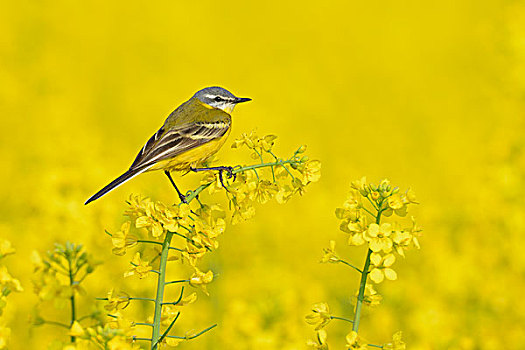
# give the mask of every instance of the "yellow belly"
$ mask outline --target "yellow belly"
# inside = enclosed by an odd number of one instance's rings
[[[178,171],[189,170],[190,167],[197,168],[202,166],[203,161],[204,162],[218,151],[222,147],[229,135],[230,131],[229,129],[228,132],[222,137],[204,144],[181,154],[173,158],[161,161],[150,168],[148,171],[163,169],[163,170]]]

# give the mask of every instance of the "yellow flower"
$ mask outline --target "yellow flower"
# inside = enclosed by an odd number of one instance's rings
[[[368,346],[365,344],[360,343],[359,338],[357,332],[353,331],[351,331],[346,337],[346,346],[348,349],[357,350],[367,350]]]
[[[355,190],[351,190],[347,199],[343,205],[343,208],[337,208],[335,213],[337,218],[343,220],[344,224],[347,225],[351,222],[357,222],[361,215],[360,209],[362,205],[359,195],[359,192]]]
[[[395,262],[395,256],[392,254],[388,254],[383,257],[377,253],[371,253],[371,261],[372,269],[370,273],[370,277],[373,282],[377,283],[381,283],[385,277],[389,280],[393,280],[397,279],[397,275],[395,271],[389,267]]]
[[[293,195],[293,189],[287,184],[283,185],[279,185],[279,189],[275,196],[277,203],[282,204],[286,203]],[[284,173],[288,174],[287,172]]]
[[[366,284],[365,289],[364,298],[363,302],[369,306],[371,307],[376,306],[380,304],[382,300],[382,298],[377,292],[374,288],[372,284]],[[356,296],[358,293],[357,291]]]
[[[257,185],[249,195],[250,200],[259,202],[259,203],[263,204],[269,201],[278,191],[278,185],[267,180],[262,180],[258,182],[257,181]]]
[[[365,238],[369,243],[370,249],[374,252],[378,252],[382,250],[386,253],[391,251],[393,244],[392,240],[390,236],[392,232],[392,227],[390,223],[384,223],[380,225],[373,223],[369,225],[368,229],[365,233]]]
[[[2,286],[2,288],[6,288],[10,291],[22,292],[24,290],[23,289],[19,280],[15,278],[12,277],[8,271],[6,266],[0,266],[0,286]]]
[[[163,305],[162,307],[161,320],[161,324],[164,326],[169,326],[175,317],[178,317],[176,316],[181,312],[171,305]]]
[[[235,206],[235,210],[232,217],[232,224],[236,224],[240,222],[245,221],[251,218],[255,215],[255,209],[252,204],[248,201],[244,201],[239,203]]]
[[[311,182],[316,182],[320,179],[321,175],[321,162],[318,160],[312,160],[307,162],[302,170],[302,181],[304,185],[306,185]]]
[[[317,336],[315,341],[311,340],[307,340],[307,345],[320,350],[328,350],[329,348],[327,342],[327,333],[323,328],[316,333]]]
[[[305,316],[306,321],[308,324],[315,325],[315,330],[317,331],[321,329],[329,323],[331,319],[331,314],[330,316],[329,308],[327,303],[322,302],[314,305],[311,313]]]
[[[132,344],[130,344],[124,336],[116,335],[118,336],[113,337],[109,342],[108,340],[107,346],[108,350],[129,350],[138,349],[138,347]]]
[[[11,334],[11,329],[3,326],[0,326],[0,349],[7,349],[9,341]]]
[[[123,309],[127,307],[129,305],[130,299],[129,295],[123,291],[117,292],[112,288],[108,293],[107,297],[108,299],[107,303],[104,307],[107,311],[111,311],[119,309]]]
[[[408,248],[412,243],[413,241],[413,237],[411,233],[405,230],[398,229],[394,229],[391,236],[393,243],[394,250],[400,255],[404,257],[404,249]]]
[[[110,329],[117,330],[121,333],[127,336],[133,335],[135,331],[135,323],[129,319],[125,318],[120,311],[112,313],[111,318],[109,315],[106,322],[108,324],[103,327]]]
[[[362,177],[360,180],[356,180],[351,183],[351,187],[359,192],[363,197],[367,197],[369,193],[369,190],[366,181],[366,177]]]
[[[402,339],[402,333],[403,332],[399,331],[393,335],[393,339],[392,342],[387,343],[383,345],[383,349],[388,350],[404,350],[406,349],[406,345],[404,341]]]
[[[144,215],[146,211],[146,207],[148,206],[151,201],[150,199],[141,195],[130,195],[130,196],[127,202],[128,204],[128,208],[125,212],[125,215],[135,218]]]
[[[256,147],[258,143],[258,138],[254,129],[249,134],[243,133],[240,138],[236,139],[233,143],[231,147],[234,148],[238,148],[244,145],[249,148],[252,149]]]
[[[124,277],[128,277],[134,275],[138,275],[141,279],[149,275],[149,274],[152,269],[149,263],[149,262],[141,260],[141,256],[139,252],[137,252],[134,256],[131,262],[131,266],[132,265],[128,271],[124,273]]]
[[[418,237],[421,236],[422,229],[416,222],[415,217],[412,216],[411,218],[412,224],[412,228],[411,226],[410,231],[412,235],[412,239],[414,246],[418,249],[420,249],[420,243],[419,245]]]
[[[117,255],[125,255],[127,248],[135,246],[137,243],[138,238],[134,235],[130,235],[129,233],[131,222],[127,221],[121,225],[121,230],[117,232],[112,235],[112,243],[114,247],[112,250],[113,253]]]
[[[85,332],[82,326],[76,320],[71,327],[69,333],[70,336],[80,337],[84,335],[85,333]]]
[[[163,339],[163,343],[171,347],[176,347],[186,339],[173,338],[169,338],[167,337]]]
[[[407,212],[407,203],[404,202],[400,194],[398,193],[394,193],[396,194],[391,195],[386,201],[388,207],[382,212],[384,216],[391,216],[393,212],[394,213],[399,216],[402,217],[406,216]]]
[[[190,285],[194,286],[195,287],[200,287],[205,294],[209,296],[209,294],[206,288],[206,285],[212,282],[214,276],[212,271],[210,269],[209,271],[205,273],[201,272],[198,268],[194,267],[195,271],[193,275],[190,278],[190,282],[189,280]]]
[[[147,215],[143,215],[143,216],[138,217],[135,222],[135,226],[138,228],[146,228],[151,234],[154,238],[157,238],[161,236],[165,233],[164,229],[161,223],[156,220],[152,217]]]
[[[272,134],[264,136],[262,139],[257,140],[259,141],[259,145],[264,151],[268,152],[271,150],[275,143],[275,139],[277,139],[277,136],[275,135],[270,135]]]
[[[339,258],[336,253],[335,250],[335,246],[336,242],[332,239],[329,244],[330,244],[329,248],[323,248],[324,255],[321,259],[320,263],[337,263],[339,262]]]
[[[0,242],[0,259],[4,257],[15,253],[15,249],[12,246],[11,242],[7,240],[3,239]]]

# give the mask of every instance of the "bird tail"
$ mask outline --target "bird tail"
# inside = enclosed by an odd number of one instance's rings
[[[99,191],[89,198],[85,203],[85,205],[101,197],[116,188],[123,184],[129,180],[147,170],[150,167],[141,167],[134,169],[130,169],[118,177]]]

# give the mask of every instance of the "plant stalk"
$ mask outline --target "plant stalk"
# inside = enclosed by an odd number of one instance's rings
[[[160,259],[158,279],[157,287],[157,291],[155,301],[154,317],[152,334],[151,343],[151,350],[158,349],[158,345],[157,343],[160,337],[160,331],[163,299],[165,283],[166,273],[166,268],[168,256],[169,249],[173,233],[168,231],[164,240],[162,247],[161,255]]]
[[[71,317],[70,328],[76,320],[76,316],[75,297],[75,293],[73,289],[74,283],[74,277],[72,268],[71,257],[69,257],[68,260],[69,277],[71,290],[70,305],[71,303]],[[75,343],[76,339],[75,335],[70,337],[72,343]]]
[[[370,267],[372,250],[369,248],[366,258],[364,266],[361,272],[361,277],[359,290],[356,305],[353,323],[352,330],[357,333],[359,326],[362,307],[367,279],[369,272]],[[379,208],[378,213],[376,217],[376,224],[379,225],[381,216],[381,208]]]

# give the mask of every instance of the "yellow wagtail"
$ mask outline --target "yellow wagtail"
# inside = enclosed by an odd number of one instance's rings
[[[222,180],[222,171],[232,171],[231,167],[198,168],[211,156],[217,152],[226,140],[230,132],[231,120],[231,114],[237,103],[250,101],[250,98],[238,98],[224,88],[218,87],[209,87],[199,91],[188,100],[172,112],[165,121],[163,125],[145,144],[128,170],[88,199],[85,204],[92,202],[139,174],[148,171],[163,169],[165,173],[176,190],[181,200],[185,203],[185,197],[179,190],[170,175],[170,171],[188,171],[219,170]]]

